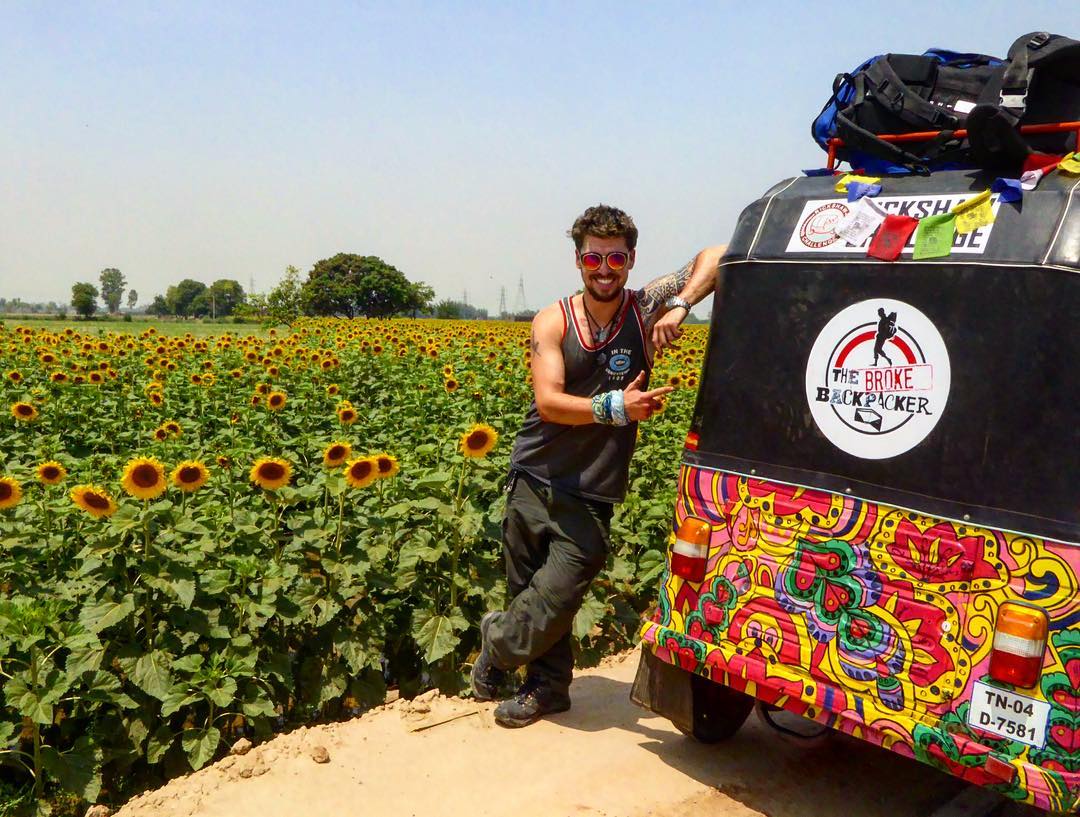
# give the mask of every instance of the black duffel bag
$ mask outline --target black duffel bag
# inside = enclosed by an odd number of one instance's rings
[[[1019,125],[1080,120],[1080,42],[1040,31],[1017,39],[1005,60],[982,54],[963,54],[933,48],[922,55],[890,54],[868,60],[852,73],[837,76],[833,94],[811,127],[815,138],[825,148],[829,137],[838,137],[845,142],[837,157],[874,172],[928,171],[950,166],[971,165],[997,168],[1018,167],[1031,150],[1057,154],[1076,149],[1076,131],[1022,136]],[[938,136],[919,142],[889,142],[878,137],[882,134],[899,134],[938,131]],[[956,139],[955,130],[967,129],[968,139]]]

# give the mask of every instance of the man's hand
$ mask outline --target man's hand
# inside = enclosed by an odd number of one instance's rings
[[[661,397],[673,391],[672,387],[667,386],[649,391],[640,391],[645,379],[645,372],[641,371],[624,391],[624,404],[626,415],[630,421],[639,421],[649,419],[653,413],[661,408]]]
[[[683,333],[681,325],[690,312],[682,307],[674,307],[657,320],[652,330],[652,344],[655,350],[659,351],[668,346],[673,346]]]

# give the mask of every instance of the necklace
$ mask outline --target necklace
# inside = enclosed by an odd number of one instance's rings
[[[582,301],[583,307],[587,318],[587,322],[595,343],[600,344],[604,343],[608,339],[608,334],[616,318],[622,310],[624,294],[623,292],[620,297],[620,303],[610,319],[602,326],[599,323],[594,317],[589,310],[585,296],[583,294]]]

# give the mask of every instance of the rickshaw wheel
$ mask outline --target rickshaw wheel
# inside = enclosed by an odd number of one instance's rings
[[[732,737],[746,720],[753,708],[755,699],[750,696],[726,686],[694,674],[691,678],[693,729],[689,731],[676,724],[683,733],[704,744],[714,744]]]

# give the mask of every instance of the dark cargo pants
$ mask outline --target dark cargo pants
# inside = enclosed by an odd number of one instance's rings
[[[544,677],[556,693],[567,694],[573,675],[572,623],[591,581],[606,564],[613,504],[581,498],[553,488],[519,471],[511,475],[503,528],[504,552],[510,601],[508,609],[490,622],[487,633],[495,664],[505,670],[528,664],[528,673]]]

